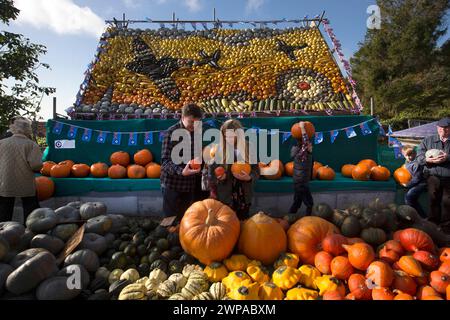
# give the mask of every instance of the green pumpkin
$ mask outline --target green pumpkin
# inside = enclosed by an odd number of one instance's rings
[[[143,229],[147,232],[150,232],[154,230],[158,225],[158,223],[153,220],[149,219],[144,221],[143,221],[141,225],[142,229]]]
[[[153,264],[152,263],[160,258],[160,253],[158,252],[151,252],[149,256],[148,255],[148,260],[149,264]]]
[[[333,216],[333,210],[328,204],[322,203],[318,203],[320,204],[315,204],[312,209],[312,215],[315,216],[320,217],[326,220],[331,220]]]
[[[168,234],[167,239],[170,245],[170,247],[178,246],[180,245],[179,234],[177,233],[169,233],[169,236]]]
[[[387,237],[385,231],[379,228],[369,228],[362,230],[360,237],[366,242],[374,246],[378,246],[386,241]]]
[[[378,228],[382,226],[383,226],[386,221],[387,217],[386,218],[386,213],[382,211],[376,211],[373,209],[369,208],[365,208],[363,212],[363,218],[367,223],[369,227]]]
[[[347,208],[347,212],[351,215],[357,218],[361,218],[363,213],[364,208],[362,205],[358,204],[354,204]]]
[[[142,263],[144,264],[140,264],[137,268],[138,273],[139,272],[140,277],[144,277],[149,275],[148,274],[150,273],[150,268],[149,264],[145,263]]]
[[[161,251],[162,252],[168,250],[170,246],[169,241],[166,239],[159,239],[156,244],[156,245]]]
[[[333,212],[332,219],[332,223],[337,226],[340,227],[341,227],[345,219],[348,215],[344,210],[335,209]]]
[[[196,260],[194,257],[186,253],[183,253],[180,258],[179,261],[185,265],[187,265],[194,264]]]
[[[180,273],[182,272],[184,266],[184,264],[177,260],[173,260],[169,262],[168,269],[169,274]]]
[[[388,232],[392,232],[397,230],[398,228],[398,223],[397,216],[391,210],[387,209],[384,210],[386,213],[386,221],[385,223],[382,227],[382,229]]]
[[[63,225],[58,225],[54,227],[51,234],[59,238],[63,241],[65,242],[70,239],[74,233],[78,230],[78,225],[76,224],[61,224]]]
[[[169,232],[168,233],[167,229],[159,225],[159,226],[154,229],[153,231],[153,235],[157,238],[159,239],[166,238]]]
[[[137,246],[143,244],[144,244],[145,238],[145,233],[143,232],[139,232],[135,234],[132,239],[133,244],[135,244]]]
[[[56,225],[58,221],[58,217],[52,209],[46,208],[38,208],[29,214],[26,220],[26,227],[33,232],[37,234],[41,233],[45,233],[50,230]]]
[[[361,231],[361,226],[359,221],[357,217],[353,216],[349,216],[344,219],[344,220],[340,228],[341,230],[342,235],[346,237],[358,237]]]
[[[57,276],[45,280],[38,286],[36,292],[36,296],[37,300],[71,300],[80,295],[81,289],[74,288],[70,288],[67,286],[68,278],[67,276]]]
[[[130,244],[124,249],[124,253],[128,256],[132,257],[136,256],[137,250],[136,246],[132,244]]]
[[[406,205],[401,205],[397,207],[396,214],[398,218],[402,221],[410,223],[413,223],[421,220],[421,218],[418,213],[413,207]]]
[[[0,261],[3,261],[5,259],[9,252],[10,247],[8,242],[4,239],[0,237]]]
[[[169,250],[164,251],[161,255],[160,258],[161,259],[167,263],[175,258],[175,254],[171,251]]]
[[[160,259],[159,259],[155,261],[150,265],[150,270],[159,269],[160,269],[165,272],[167,272],[167,263]]]
[[[142,244],[137,247],[137,255],[141,257],[146,256],[148,252],[148,251],[145,245],[143,244]]]
[[[368,208],[369,208],[376,211],[380,211],[387,208],[387,205],[384,203],[378,198],[376,198],[376,199],[370,202],[369,201]]]
[[[113,254],[113,255],[110,262],[110,265],[112,269],[125,269],[127,265],[127,257],[125,253],[120,251]]]

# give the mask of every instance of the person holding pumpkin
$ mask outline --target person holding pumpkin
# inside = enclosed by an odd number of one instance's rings
[[[294,160],[294,170],[293,174],[294,186],[294,198],[293,203],[289,211],[290,214],[296,214],[303,202],[306,207],[306,215],[311,215],[313,204],[313,198],[309,187],[309,183],[311,179],[313,166],[312,150],[313,148],[306,132],[305,125],[303,121],[298,122],[302,132],[302,138],[298,140],[297,145],[292,147],[291,152],[291,156]]]
[[[177,220],[181,220],[185,212],[195,200],[199,189],[198,184],[202,183],[199,177],[201,166],[197,163],[192,162],[192,160],[185,164],[175,164],[172,158],[172,151],[179,140],[172,140],[172,135],[176,130],[183,129],[188,131],[190,135],[191,151],[191,156],[194,155],[194,125],[196,121],[201,121],[202,117],[202,111],[200,107],[194,104],[190,104],[183,107],[181,120],[179,122],[167,129],[163,140],[161,156],[161,188],[163,196],[163,211],[166,217],[176,216]]]
[[[30,121],[24,118],[17,118],[10,126],[11,137],[0,140],[0,222],[11,221],[14,209],[15,198],[19,196],[22,200],[24,215],[24,222],[33,210],[40,207],[36,195],[35,177],[34,174],[42,168],[42,154],[39,147],[31,138],[32,130]]]
[[[429,200],[429,220],[438,224],[445,226],[446,232],[450,232],[450,138],[450,116],[437,121],[437,134],[424,139],[419,146],[417,158],[419,163],[424,166],[424,174],[427,180]],[[432,154],[427,157],[427,150]],[[433,155],[435,150],[437,155]]]
[[[421,194],[425,191],[427,186],[424,178],[423,177],[423,166],[420,165],[417,160],[417,152],[413,147],[407,146],[402,147],[402,153],[405,158],[405,168],[408,170],[412,177],[411,182],[402,185],[408,189],[405,195],[405,204],[406,204],[416,209],[416,210],[422,218],[426,218],[427,215],[418,201]]]
[[[257,164],[249,164],[249,145],[243,136],[238,135],[240,129],[243,134],[243,125],[237,120],[231,119],[224,122],[220,129],[221,133],[221,141],[218,147],[215,156],[215,161],[209,167],[210,186],[215,190],[215,195],[218,200],[232,208],[236,213],[239,219],[242,220],[249,218],[249,214],[253,193],[254,183],[259,177],[259,169]],[[232,154],[226,152],[233,150]]]

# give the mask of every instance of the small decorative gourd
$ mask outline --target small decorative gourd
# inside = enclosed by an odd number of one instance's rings
[[[284,290],[287,290],[292,288],[297,284],[299,280],[301,275],[299,271],[299,270],[296,269],[291,267],[286,266],[282,266],[278,268],[273,272],[272,279],[273,283],[279,287]]]
[[[248,285],[237,286],[232,289],[228,294],[228,298],[229,297],[234,300],[259,300],[258,292],[259,288],[259,284],[257,283],[252,283]]]
[[[180,273],[175,273],[170,276],[169,276],[168,280],[174,281],[176,284],[176,292],[180,292],[182,288],[186,285],[187,281],[187,279]]]
[[[249,275],[254,282],[263,283],[269,281],[269,275],[262,267],[256,266],[248,266],[246,270],[248,275]]]
[[[125,272],[121,274],[120,279],[121,280],[128,280],[132,282],[132,283],[136,282],[139,278],[140,277],[139,272],[135,269],[131,268],[125,271]]]
[[[208,292],[203,292],[195,296],[194,297],[192,300],[213,300],[211,294]]]
[[[118,300],[147,300],[147,290],[144,284],[138,284],[134,283],[127,286],[121,291],[119,295]]]
[[[317,291],[300,287],[296,287],[287,291],[285,300],[314,300],[318,298],[319,294]]]
[[[157,268],[157,269],[152,270],[149,275],[149,280],[154,280],[159,284],[167,280],[167,274],[162,270]]]
[[[304,286],[308,288],[314,289],[318,289],[314,282],[317,278],[321,276],[321,275],[320,271],[316,268],[310,265],[303,265],[298,269],[300,272],[300,276],[299,283]]]
[[[120,279],[120,278],[124,271],[120,269],[114,269],[109,275],[108,280],[109,284],[111,284],[115,282]]]
[[[233,255],[229,258],[224,260],[224,263],[226,267],[229,271],[245,271],[247,268],[249,261],[249,259],[244,255]]]
[[[220,282],[215,282],[217,283],[213,283],[209,289],[209,291],[212,297],[212,299],[217,300],[221,300],[226,296],[227,292],[227,290],[224,284]]]
[[[323,276],[316,278],[314,282],[318,289],[320,290],[319,293],[322,296],[325,292],[330,291],[338,291],[343,297],[345,294],[345,287],[343,283],[338,279],[330,275],[323,275]]]
[[[192,264],[191,265],[187,265],[183,268],[182,273],[186,278],[189,278],[190,274],[194,271],[203,271],[203,268],[201,266]]]
[[[252,281],[250,277],[244,272],[240,271],[233,271],[228,274],[228,276],[223,279],[222,282],[226,287],[228,291],[232,290],[234,287],[252,283]]]
[[[287,266],[294,268],[297,268],[299,261],[299,256],[293,253],[282,253],[279,258],[275,261],[274,266],[275,269],[284,265]]]
[[[208,276],[208,280],[211,282],[219,282],[228,275],[228,271],[224,265],[222,263],[218,262],[213,262],[204,269],[205,274]]]
[[[164,298],[167,298],[171,296],[176,293],[177,293],[177,284],[175,281],[171,280],[165,280],[164,282],[160,284],[157,290],[158,295]]]
[[[176,293],[174,294],[167,299],[169,300],[187,300],[185,296],[183,294],[179,293]]]
[[[263,300],[283,300],[284,296],[282,290],[273,283],[271,282],[264,282],[260,287],[258,293],[260,299]]]

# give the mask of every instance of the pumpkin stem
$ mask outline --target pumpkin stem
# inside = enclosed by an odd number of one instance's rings
[[[208,209],[208,215],[205,222],[208,226],[210,226],[214,224],[216,220],[215,217],[213,209]]]

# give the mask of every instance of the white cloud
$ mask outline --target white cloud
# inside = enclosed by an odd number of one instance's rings
[[[82,7],[77,5],[71,0],[60,0],[56,1],[40,0],[15,0],[15,5],[20,11],[19,16],[15,23],[22,25],[30,25],[39,29],[49,29],[59,34],[87,34],[92,36],[99,37],[104,29],[105,25],[104,20],[96,14],[88,7]]]
[[[189,11],[194,12],[195,12],[199,11],[202,7],[200,3],[200,0],[184,0],[184,5],[188,7]]]
[[[257,10],[264,4],[265,0],[247,0],[246,9],[248,11],[255,11]]]

